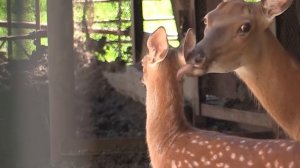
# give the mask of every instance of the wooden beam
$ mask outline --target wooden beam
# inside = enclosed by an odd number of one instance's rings
[[[207,13],[206,8],[206,1],[200,0],[195,0],[195,16],[196,24],[195,22],[196,27],[194,31],[195,31],[197,41],[199,41],[203,38],[204,34],[204,30],[205,26],[202,20],[206,14]]]
[[[35,16],[36,24],[35,29],[36,31],[40,30],[41,26],[40,19],[40,2],[39,0],[35,0]],[[40,47],[41,43],[41,41],[40,37],[36,37],[35,42],[37,48]]]
[[[36,23],[32,22],[27,22],[21,21],[23,22],[11,22],[11,24],[8,23],[8,21],[0,21],[0,27],[4,27],[8,28],[9,26],[13,28],[21,28],[32,29],[36,29]],[[41,29],[47,29],[47,25],[45,24],[40,24]]]
[[[203,116],[212,118],[217,119],[223,120],[236,122],[246,124],[264,127],[267,128],[272,128],[273,126],[273,122],[271,118],[265,113],[263,113],[253,112],[240,110],[225,108],[212,105],[202,104],[201,107],[201,111]]]
[[[6,7],[7,11],[7,34],[8,36],[12,35],[12,9],[11,9],[12,7],[11,0],[8,0],[6,1],[7,5]],[[8,58],[11,58],[12,56],[12,42],[10,41],[8,41],[7,46],[8,47],[7,50]]]
[[[42,37],[47,37],[47,32],[45,31],[36,31],[38,32],[33,32],[28,34],[18,35],[13,35],[2,37],[0,37],[0,41],[13,40],[31,39],[41,38]]]
[[[50,137],[50,155],[51,163],[54,164],[58,163],[61,159],[61,146],[64,140],[73,136],[75,132],[73,122],[75,121],[73,117],[75,108],[74,107],[74,65],[73,42],[73,15],[72,0],[51,0],[47,1],[48,11],[48,43],[49,47],[48,52],[48,62],[49,68],[48,72],[49,86],[49,101]]]
[[[133,46],[132,48],[133,56],[133,61],[134,63],[140,61],[141,59],[143,39],[144,34],[143,27],[143,18],[142,5],[142,1],[140,0],[131,0],[132,11],[132,27],[131,25]]]
[[[110,154],[122,153],[126,154],[135,153],[143,153],[147,151],[147,148],[144,137],[134,137],[130,138],[105,138],[89,140],[90,139],[81,139],[79,140],[69,139],[65,141],[64,142],[62,146],[62,154],[64,157],[69,156],[91,156],[98,155],[103,153]]]
[[[91,3],[110,3],[114,2],[115,3],[119,1],[120,0],[95,0],[88,2]],[[74,3],[85,3],[85,0],[75,0]],[[122,0],[125,1],[130,1],[128,0]]]

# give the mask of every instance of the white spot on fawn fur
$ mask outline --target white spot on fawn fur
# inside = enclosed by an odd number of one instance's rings
[[[286,143],[283,143],[279,146],[283,147],[286,146]]]
[[[272,153],[272,148],[269,148],[267,152],[268,154]]]
[[[181,161],[178,161],[177,167],[178,166],[180,168],[182,166]]]
[[[231,154],[231,159],[233,159],[234,160],[236,156],[236,154],[234,153]]]
[[[207,166],[211,164],[211,162],[209,161],[207,161],[203,164]]]
[[[242,163],[244,160],[244,156],[242,154],[239,158],[239,159]]]
[[[193,144],[198,142],[196,141],[198,140],[192,140],[191,143],[193,143]]]
[[[193,165],[197,167],[199,166],[199,163],[197,161],[193,161]]]
[[[291,145],[287,147],[286,150],[289,151],[293,149],[293,145]]]
[[[224,165],[224,163],[220,162],[222,163],[216,163],[216,167],[223,167]]]
[[[294,166],[294,161],[291,161],[288,166],[288,168],[293,168]]]
[[[206,160],[204,156],[201,157],[201,162],[203,162],[203,164]]]
[[[247,162],[248,166],[253,166],[253,162],[250,160]]]
[[[182,153],[184,154],[185,152],[185,148],[183,148],[181,152]]]
[[[227,163],[226,165],[225,163],[224,168],[229,168],[230,167]]]
[[[174,160],[172,160],[171,163],[171,168],[177,168],[177,167]]]

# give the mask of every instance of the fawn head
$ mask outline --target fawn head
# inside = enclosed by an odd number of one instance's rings
[[[190,54],[186,56],[187,63],[186,67],[181,70],[180,73],[189,73],[195,75],[202,75],[206,73],[225,73],[233,71],[236,69],[249,63],[259,61],[259,56],[264,50],[268,50],[264,44],[266,33],[271,33],[268,29],[274,18],[284,12],[292,4],[292,0],[262,0],[256,3],[245,2],[242,0],[224,0],[212,11],[207,14],[203,20],[206,26],[204,32],[204,38],[197,44],[195,48]]]
[[[188,54],[194,47],[196,43],[195,35],[190,28],[188,31],[184,39],[183,39],[179,48],[174,48],[170,47],[168,43],[166,31],[164,27],[160,27],[152,33],[148,39],[147,43],[148,53],[142,60],[143,72],[142,82],[145,84],[154,83],[160,80],[157,76],[162,76],[167,77],[165,76],[176,78],[177,71],[181,66],[185,65],[185,60],[184,55]],[[156,73],[159,71],[160,75]],[[162,79],[165,80],[167,79]]]

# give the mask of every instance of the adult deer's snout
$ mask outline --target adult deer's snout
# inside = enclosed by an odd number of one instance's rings
[[[186,57],[186,61],[188,64],[192,64],[194,66],[201,66],[205,61],[206,55],[202,47],[201,48],[201,44],[198,44]]]
[[[204,74],[205,73],[205,69],[204,65],[206,58],[204,52],[201,50],[197,50],[195,49],[189,53],[186,57],[186,62],[187,64],[182,67],[181,67],[177,73],[177,79],[181,81],[184,75],[195,76],[199,76]]]

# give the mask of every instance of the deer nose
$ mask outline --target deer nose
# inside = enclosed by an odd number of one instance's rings
[[[203,63],[203,62],[205,59],[205,54],[202,48],[198,47],[197,49],[197,47],[188,55],[188,59],[190,63],[195,64],[199,64]]]
[[[204,58],[205,57],[200,56],[202,55],[198,55],[194,58],[194,62],[197,64],[202,63]]]

